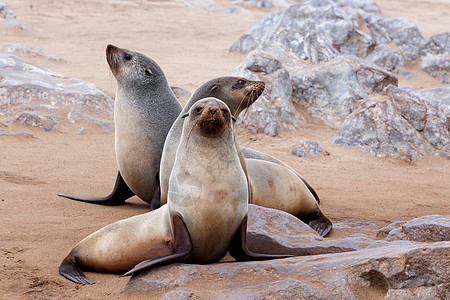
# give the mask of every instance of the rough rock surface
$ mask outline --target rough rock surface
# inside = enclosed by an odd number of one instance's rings
[[[386,240],[392,241],[395,240],[405,240],[421,242],[427,242],[431,241],[433,242],[446,241],[450,241],[450,215],[445,216],[437,215],[431,215],[418,218],[406,222],[397,228],[393,228],[387,235]]]
[[[63,124],[70,124],[83,121],[97,125],[103,131],[107,133],[112,132],[114,124],[112,120],[113,112],[113,100],[107,96],[96,86],[77,79],[70,78],[43,68],[30,64],[10,53],[0,53],[0,115],[6,119],[6,123],[14,122],[26,125],[41,127],[45,130],[53,130]]]
[[[356,103],[353,113],[347,117],[344,123],[332,139],[333,143],[339,144],[348,147],[357,147],[376,156],[397,155],[401,158],[412,161],[420,159],[429,153],[448,158],[450,154],[450,135],[447,118],[439,108],[429,105],[422,99],[394,86],[390,86],[383,92],[387,95],[371,96],[361,100]]]
[[[364,249],[340,253],[303,256],[275,260],[255,262],[225,262],[207,265],[183,264],[172,264],[155,268],[133,275],[124,290],[126,292],[143,292],[166,291],[164,298],[171,299],[175,297],[214,298],[222,299],[241,298],[262,299],[266,298],[285,299],[305,298],[324,299],[381,299],[385,297],[392,299],[444,299],[448,296],[449,284],[448,262],[450,261],[450,242],[448,242],[449,220],[448,216],[429,216],[409,221],[409,236],[420,234],[420,238],[396,241],[385,240],[376,242],[361,244]],[[248,245],[254,251],[266,249],[266,253],[276,253],[290,249],[273,247],[278,242],[292,243],[292,239],[297,240],[297,247],[306,247],[311,243],[326,243],[325,239],[319,237],[307,226],[297,219],[283,212],[250,205],[249,212]],[[443,236],[447,241],[435,242],[443,239],[430,236],[430,232],[445,232]],[[196,284],[197,279],[208,283],[208,290]],[[314,236],[316,240],[309,238],[301,245],[305,232]],[[328,240],[329,244],[339,244],[341,240]],[[268,237],[255,239],[255,234]],[[432,227],[424,234],[419,231]],[[412,241],[419,239],[424,242]]]
[[[29,26],[20,23],[16,18],[15,12],[11,10],[4,2],[0,2],[0,22],[3,26],[14,27],[18,27],[22,29],[29,29]]]
[[[306,154],[315,155],[322,153],[321,147],[320,146],[317,142],[309,141],[297,141],[292,151],[292,155],[293,154],[300,157],[305,157],[308,155]]]
[[[377,44],[386,44],[393,43],[396,45],[402,50],[403,54],[407,60],[412,61],[418,58],[419,56],[420,47],[425,44],[426,41],[418,28],[411,19],[403,17],[379,16],[372,14],[368,14],[365,19],[367,25],[370,31],[373,41]]]
[[[295,103],[306,106],[309,113],[339,131],[333,139],[335,143],[358,148],[378,156],[394,155],[402,159],[417,160],[430,154],[449,158],[448,122],[444,119],[449,117],[450,109],[448,88],[439,88],[433,91],[417,91],[409,89],[386,96],[382,91],[389,85],[397,86],[398,80],[391,72],[399,73],[409,79],[415,75],[405,71],[406,64],[421,57],[422,68],[445,83],[448,79],[450,44],[450,33],[437,34],[427,42],[417,27],[410,19],[376,15],[380,8],[372,1],[333,0],[311,0],[275,11],[257,22],[237,41],[231,46],[230,50],[249,54],[231,74],[268,82],[268,87],[262,97],[246,113],[246,117],[239,120],[238,125],[257,133],[264,133],[274,137],[283,130],[297,129],[305,123],[305,119],[295,108]],[[369,36],[360,30],[363,21],[370,32]]]
[[[300,124],[305,122],[303,116],[297,113],[293,104],[291,95],[293,90],[289,73],[272,54],[258,51],[256,51],[247,57],[241,64],[242,67],[233,71],[233,75],[240,76],[253,80],[261,80],[263,77],[266,84],[265,92],[259,98],[245,113],[241,113],[238,119],[238,125],[246,128],[254,133],[264,133],[270,136],[275,136],[279,134],[280,130],[288,130],[298,128]]]
[[[303,68],[299,67],[292,71],[291,77],[293,82],[293,96],[296,101],[301,104],[305,104],[308,108],[308,112],[328,125],[334,128],[340,128],[344,120],[353,110],[356,101],[373,94],[382,92],[384,88],[390,85],[397,85],[398,81],[394,75],[372,64],[353,56],[341,56],[329,62],[315,66],[307,67]]]
[[[325,0],[315,0],[302,4],[296,4],[284,9],[278,10],[255,23],[250,30],[231,46],[230,50],[246,53],[253,49],[264,49],[273,44],[278,44],[299,58],[317,63],[331,60],[340,54],[351,54],[363,57],[367,55],[368,49],[372,44],[372,38],[355,28],[352,22],[348,17],[333,1]]]
[[[450,32],[446,32],[432,36],[426,44],[422,45],[420,50],[421,54],[420,63],[421,61],[421,68],[426,72],[435,77],[439,79],[441,83],[450,84]]]
[[[385,44],[378,44],[366,58],[366,60],[372,62],[378,66],[390,72],[394,72],[399,73],[402,68],[406,66],[406,62],[401,52],[393,47]]]
[[[417,96],[425,100],[428,105],[436,107],[442,110],[447,117],[450,118],[450,85],[439,87],[436,88],[418,90],[406,87],[402,88],[409,93]]]
[[[267,87],[261,98],[249,108],[246,119],[240,119],[238,125],[249,129],[253,132],[262,132],[272,136],[277,135],[279,130],[296,129],[304,122],[304,117],[296,113],[293,101],[308,107],[308,112],[328,125],[334,128],[339,128],[344,120],[352,111],[356,100],[362,99],[374,93],[379,93],[390,84],[396,85],[398,81],[394,75],[366,61],[354,56],[341,56],[319,65],[311,65],[302,60],[287,54],[279,55],[282,50],[278,47],[272,47],[266,50],[256,50],[250,53],[244,61],[233,71],[233,75],[245,77],[251,79],[263,80],[267,83]]]
[[[255,253],[278,254],[290,254],[299,256],[332,253],[347,252],[361,249],[374,242],[374,241],[363,234],[357,234],[338,240],[331,240],[320,236],[310,227],[295,217],[285,212],[250,204],[248,217],[247,242],[248,248]]]
[[[0,52],[7,52],[12,54],[16,54],[17,52],[22,53],[31,57],[39,57],[43,58],[48,61],[58,63],[65,62],[63,58],[56,56],[57,55],[47,53],[45,50],[39,47],[30,46],[19,44],[8,44],[0,47]]]

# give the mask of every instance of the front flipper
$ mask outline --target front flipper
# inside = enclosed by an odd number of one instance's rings
[[[247,233],[247,214],[243,220],[240,227],[235,234],[232,240],[228,250],[231,256],[237,261],[247,261],[264,260],[284,258],[288,257],[292,257],[292,255],[278,255],[260,254],[252,253],[247,247],[246,239]]]
[[[135,195],[135,193],[130,189],[121,176],[120,172],[118,172],[114,188],[110,195],[103,197],[81,197],[69,195],[61,194],[57,196],[63,197],[74,200],[91,203],[97,204],[114,206],[123,204],[127,199]]]
[[[188,230],[182,218],[178,215],[173,215],[172,218],[173,238],[172,247],[173,254],[162,256],[155,257],[144,261],[138,264],[132,269],[121,276],[127,276],[138,271],[157,265],[164,263],[174,262],[184,260],[190,256],[192,248],[192,243],[190,235]]]

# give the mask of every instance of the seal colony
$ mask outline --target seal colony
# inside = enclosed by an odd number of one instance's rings
[[[122,49],[109,44],[106,51],[109,66],[118,83],[115,107],[115,123],[116,127],[115,140],[116,155],[119,171],[113,191],[109,196],[93,198],[59,195],[71,199],[99,204],[114,205],[121,204],[131,196],[136,195],[148,203],[155,209],[167,202],[169,179],[174,164],[176,151],[180,142],[182,118],[197,100],[212,96],[224,101],[233,116],[238,116],[240,112],[252,104],[264,91],[264,82],[229,76],[212,79],[198,88],[183,109],[175,97],[161,68],[154,61],[143,54],[129,49]],[[319,198],[306,179],[284,163],[269,155],[246,147],[240,147],[238,151],[242,167],[248,179],[251,189],[250,203],[283,210],[296,216],[309,225],[324,237],[332,228],[332,223],[319,209]],[[247,167],[246,160],[251,160]],[[279,174],[271,177],[270,174]]]
[[[187,114],[183,115],[184,121],[180,142],[177,149],[175,161],[169,181],[169,190],[167,204],[154,211],[116,222],[103,228],[87,237],[72,249],[60,265],[59,271],[61,275],[74,282],[84,284],[94,283],[84,275],[83,270],[102,272],[122,273],[128,271],[123,275],[129,275],[133,273],[158,264],[180,261],[188,263],[210,263],[217,262],[223,258],[227,251],[238,261],[261,260],[288,257],[289,255],[268,255],[251,253],[246,246],[246,232],[249,196],[249,188],[234,140],[232,116],[226,104],[220,100],[210,97],[196,102]],[[208,154],[212,152],[220,153],[213,158]]]

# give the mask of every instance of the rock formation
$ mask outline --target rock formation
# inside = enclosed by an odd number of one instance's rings
[[[304,118],[295,109],[294,102],[307,107],[308,112],[328,125],[339,130],[332,141],[346,146],[357,147],[378,156],[392,155],[410,160],[416,160],[430,154],[449,158],[449,126],[447,120],[450,103],[447,94],[441,90],[441,94],[405,88],[392,93],[398,82],[397,78],[392,72],[399,73],[408,78],[414,75],[403,70],[407,63],[420,57],[423,69],[446,84],[448,77],[449,33],[434,36],[427,42],[415,24],[408,18],[379,16],[375,14],[380,9],[371,1],[348,1],[312,0],[275,11],[257,22],[237,41],[231,46],[230,50],[249,54],[232,74],[268,82],[268,88],[259,100],[247,112],[245,117],[240,117],[237,124],[256,133],[264,133],[274,137],[282,130],[298,129],[304,122]],[[360,22],[364,22],[370,32],[370,36],[362,31]],[[422,118],[422,126],[417,123],[415,117]]]
[[[112,119],[113,113],[113,100],[106,95],[95,85],[71,78],[31,64],[10,53],[0,53],[0,115],[7,128],[10,123],[18,123],[24,125],[41,127],[45,130],[53,130],[65,124],[72,124],[82,121],[97,125],[103,132],[110,133],[114,127]],[[5,129],[0,127],[1,134],[16,135],[16,131],[12,128]]]
[[[133,275],[125,288],[125,292],[156,292],[163,293],[165,297],[230,299],[236,298],[264,299],[262,298],[293,299],[311,298],[318,299],[380,299],[384,298],[397,299],[446,299],[450,287],[448,266],[450,261],[450,216],[429,216],[412,220],[405,223],[399,230],[394,224],[388,232],[386,239],[375,241],[362,234],[358,234],[342,239],[334,240],[321,238],[306,225],[294,217],[276,210],[249,205],[248,247],[253,251],[260,251],[264,248],[266,253],[294,253],[301,256],[283,259],[255,262],[225,262],[207,265],[173,264],[155,268]],[[208,283],[208,289],[194,283],[199,280]],[[403,238],[391,238],[395,235]]]

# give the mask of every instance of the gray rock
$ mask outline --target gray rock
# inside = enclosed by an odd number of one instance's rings
[[[423,100],[416,96],[412,95],[397,87],[389,86],[385,91],[386,94],[392,98],[394,107],[398,113],[410,123],[416,130],[420,132],[424,130],[427,122],[427,109],[426,105]]]
[[[269,53],[259,50],[250,53],[237,69],[233,71],[232,75],[237,76],[241,76],[253,80],[262,80],[267,84],[264,92],[254,104],[240,115],[237,122],[238,126],[246,128],[254,133],[264,133],[270,136],[275,136],[279,134],[280,130],[290,130],[297,129],[301,124],[305,122],[303,117],[296,110],[292,102],[292,87],[289,74],[282,66],[280,62]],[[248,68],[255,71],[251,72]]]
[[[340,54],[350,54],[365,57],[372,42],[370,37],[354,27],[352,22],[345,13],[332,0],[314,0],[301,4],[297,4],[274,12],[268,16],[258,21],[235,43],[231,46],[230,50],[246,53],[253,49],[265,49],[273,44],[277,44],[304,61],[309,60],[314,63],[318,63],[331,60]]]
[[[282,8],[290,6],[291,4],[289,0],[251,0],[251,3],[257,7],[262,8],[270,8],[274,7],[278,8]]]
[[[338,240],[331,240],[320,236],[310,227],[295,217],[285,212],[277,210],[249,204],[247,243],[248,249],[256,253],[277,254],[289,254],[301,256],[352,251],[361,249],[374,242],[366,236],[362,234],[357,234]]]
[[[418,131],[423,133],[424,138],[426,142],[430,143],[433,149],[427,149],[433,153],[435,149],[450,152],[450,136],[448,120],[446,115],[439,107],[432,105],[428,105],[428,103],[422,99],[416,97],[406,91],[395,87],[391,86],[386,89],[386,93],[390,96],[397,108],[405,119]]]
[[[427,105],[432,106],[438,108],[443,111],[447,118],[450,118],[450,85],[446,85],[448,86],[443,86],[435,88],[427,89],[421,89],[419,90],[407,87],[401,88],[411,94],[419,97],[425,101]]]
[[[384,88],[390,84],[396,85],[398,81],[394,75],[374,65],[354,56],[342,56],[320,65],[312,65],[286,52],[281,47],[273,46],[263,50],[256,50],[249,53],[245,60],[233,71],[232,75],[245,77],[251,79],[266,81],[266,89],[262,96],[250,108],[245,114],[245,118],[238,120],[238,124],[256,133],[265,133],[271,136],[277,135],[280,130],[290,130],[295,129],[306,123],[304,117],[295,110],[292,101],[308,106],[308,112],[334,128],[339,128],[344,120],[352,111],[355,101],[366,97],[371,94],[382,92]]]
[[[18,27],[23,30],[30,29],[31,27],[27,25],[21,24],[16,18],[15,12],[11,10],[5,3],[1,2],[0,3],[0,21],[3,26],[14,27]]]
[[[247,243],[250,250],[257,253],[294,254],[299,256],[290,258],[255,262],[236,262],[224,261],[220,263],[207,265],[175,264],[153,268],[138,274],[134,274],[125,288],[124,292],[164,292],[166,297],[223,298],[237,298],[260,299],[270,298],[291,299],[305,298],[324,299],[370,299],[374,298],[411,299],[444,299],[449,287],[448,276],[448,262],[450,258],[450,216],[424,216],[402,224],[394,223],[384,229],[388,232],[395,231],[397,227],[403,225],[404,240],[392,240],[372,241],[360,233],[338,240],[325,239],[319,236],[308,226],[293,216],[284,212],[249,204]],[[336,222],[336,227],[351,227],[357,230],[362,227],[374,227],[373,223],[353,221]],[[208,283],[208,288],[206,292],[199,282]]]
[[[431,215],[413,219],[400,225],[402,227],[392,228],[385,239],[389,241],[398,240],[404,240],[422,242],[429,242],[450,241],[450,215],[445,216],[439,215]]]
[[[384,227],[379,230],[376,236],[378,236],[376,237],[382,239],[386,238],[391,231],[400,227],[407,222],[405,221],[396,221],[396,222],[389,224],[389,225]]]
[[[10,26],[17,25],[19,24],[16,19],[16,15],[15,14],[5,3],[1,2],[0,3],[0,20],[2,20],[2,24],[6,26]]]
[[[114,127],[112,118],[113,114],[113,100],[107,96],[96,86],[77,79],[69,78],[62,75],[26,62],[12,54],[6,53],[0,53],[0,114],[13,121],[28,125],[39,126],[47,130],[53,130],[56,126],[64,124],[69,125],[82,121],[96,125],[108,134]]]
[[[339,130],[333,137],[332,142],[349,147],[357,147],[376,156],[394,155],[401,159],[406,159],[412,161],[423,158],[428,153],[445,157],[450,157],[450,136],[447,118],[441,110],[433,106],[427,105],[425,101],[405,91],[394,86],[389,86],[385,91],[387,96],[371,96],[362,100],[358,101],[352,114],[348,116]]]
[[[389,97],[373,96],[358,101],[352,114],[348,116],[338,131],[333,135],[332,142],[336,144],[343,145],[347,147],[354,147],[370,153],[376,156],[397,155],[411,161],[423,158],[426,154],[426,146],[420,134],[401,117],[395,110]]]
[[[8,44],[0,47],[0,52],[7,52],[12,54],[16,54],[18,52],[22,53],[31,57],[41,57],[48,61],[58,63],[66,62],[65,61],[64,59],[53,54],[48,53],[43,49],[39,47],[30,46],[19,44]]]
[[[309,141],[297,141],[292,151],[292,155],[293,154],[300,157],[306,157],[308,153],[309,154],[314,156],[318,154],[322,153],[321,147],[320,146],[317,142]]]
[[[420,50],[421,56],[421,68],[426,72],[435,77],[439,79],[441,83],[448,84],[450,83],[450,32],[446,32],[432,36],[428,42],[422,46]]]
[[[398,50],[385,44],[378,44],[373,50],[366,58],[366,60],[371,62],[384,69],[390,72],[397,72],[397,73],[401,70],[406,66],[406,62],[401,52]]]
[[[412,61],[419,57],[419,51],[422,45],[424,45],[426,41],[425,39],[415,24],[411,19],[403,17],[379,16],[372,14],[367,14],[365,20],[370,31],[373,41],[377,44],[385,44],[394,43],[400,48],[407,60]]]
[[[448,264],[442,263],[449,260],[450,252],[450,242],[428,243],[393,243],[388,246],[343,253],[290,258],[258,262],[224,263],[203,266],[199,265],[175,264],[154,268],[132,276],[124,290],[126,292],[146,292],[179,290],[192,292],[201,297],[228,298],[249,298],[254,299],[277,298],[349,299],[387,298],[396,299],[445,299],[448,291]],[[208,282],[208,290],[204,291],[204,286],[194,283],[199,282]]]
[[[423,57],[429,54],[438,54],[449,55],[450,53],[450,32],[444,32],[446,33],[442,33],[434,35],[430,38],[428,42],[423,45],[420,49],[420,53]]]
[[[336,3],[341,7],[349,7],[355,9],[360,9],[368,13],[381,13],[381,11],[378,5],[372,0],[335,0]]]
[[[314,116],[333,128],[340,128],[345,119],[354,109],[355,101],[362,99],[371,94],[379,93],[387,86],[391,84],[397,85],[398,79],[392,74],[376,66],[356,57],[341,56],[327,63],[315,66],[298,67],[291,72],[291,76],[293,84],[293,94],[294,98],[297,102],[308,106],[308,111]]]
[[[24,111],[17,114],[14,119],[14,123],[17,123],[28,126],[39,127],[43,128],[46,131],[50,131],[54,130],[58,126],[58,122],[51,116],[47,114],[44,114]]]
[[[428,55],[421,57],[420,61],[422,70],[423,70],[439,80],[441,83],[448,84],[450,83],[450,59],[444,55],[440,54],[441,55],[428,54]]]

